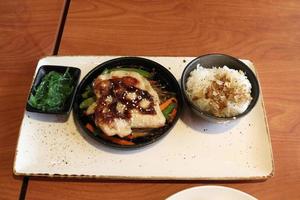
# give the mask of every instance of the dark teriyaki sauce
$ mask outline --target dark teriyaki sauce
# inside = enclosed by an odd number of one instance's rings
[[[94,91],[99,92],[101,95],[99,99],[97,99],[97,106],[95,112],[95,118],[97,122],[104,123],[110,123],[116,118],[128,120],[131,118],[131,110],[135,109],[142,114],[149,114],[153,115],[157,113],[154,108],[154,102],[153,97],[148,91],[142,90],[136,87],[139,81],[131,76],[126,76],[121,78],[117,77],[112,77],[112,79],[106,80],[102,80],[96,79],[93,85]],[[140,104],[142,100],[146,100],[149,104],[145,107],[142,107]],[[122,105],[122,112],[118,111],[117,107],[120,102]],[[133,98],[129,98],[128,95],[130,93],[134,94]]]

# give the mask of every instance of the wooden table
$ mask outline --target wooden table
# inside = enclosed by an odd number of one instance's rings
[[[296,0],[282,1],[269,1],[265,0],[255,1],[208,1],[131,1],[127,0],[113,1],[89,1],[71,0],[63,33],[58,51],[58,55],[159,55],[182,56],[196,56],[208,53],[218,52],[252,60],[256,65],[260,80],[268,117],[275,162],[275,176],[265,182],[212,182],[190,181],[135,181],[79,180],[36,178],[30,178],[26,196],[27,199],[120,199],[124,198],[133,199],[163,199],[174,193],[189,187],[207,184],[216,184],[236,188],[251,194],[260,199],[300,199],[300,137],[298,129],[300,128],[300,66],[300,27],[300,2]],[[6,106],[0,110],[1,116],[6,115],[12,116],[16,124],[20,124],[22,107],[26,98],[24,91],[28,90],[35,63],[31,62],[25,67],[21,67],[22,62],[13,68],[14,73],[4,79],[8,81],[14,79],[19,75],[26,74],[26,84],[17,83],[13,92],[1,81],[1,97],[2,105],[13,105],[9,98],[18,93],[18,111],[13,110]],[[6,171],[12,169],[12,162],[6,162],[6,160],[12,160],[13,148],[16,142],[17,126],[11,124],[7,117],[2,117],[1,139],[5,137],[4,133],[10,137],[10,145],[6,148],[1,147],[1,157],[4,151],[10,152],[9,156],[5,154]],[[11,173],[1,173],[6,179],[15,182],[15,188],[19,188],[20,180],[13,180]],[[45,44],[42,37],[46,30],[44,29],[34,34],[38,42]],[[4,198],[15,195],[10,187],[4,187]],[[53,7],[50,20],[56,19],[57,15]],[[8,68],[1,67],[2,71],[9,73]],[[41,55],[35,53],[35,62]],[[47,31],[53,31],[50,24]],[[6,55],[1,51],[1,57]],[[33,6],[40,7],[33,2]],[[50,33],[47,38],[49,43]]]
[[[1,76],[0,81],[0,169],[0,199],[17,199],[19,195],[22,183],[22,177],[14,177],[12,169],[19,129],[23,114],[28,91],[31,83],[36,64],[39,58],[46,55],[51,55],[55,44],[56,34],[59,23],[60,14],[64,4],[63,0],[45,0],[42,5],[40,0],[17,0],[13,1],[0,1],[0,72]]]

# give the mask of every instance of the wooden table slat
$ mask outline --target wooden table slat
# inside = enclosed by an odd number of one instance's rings
[[[63,0],[46,0],[42,2],[37,0],[17,0],[13,1],[0,1],[0,72],[1,76],[0,81],[0,169],[0,199],[18,199],[22,183],[22,177],[13,177],[13,163],[19,128],[23,115],[24,107],[36,64],[39,58],[46,55],[51,55],[55,39],[60,14],[63,4]]]

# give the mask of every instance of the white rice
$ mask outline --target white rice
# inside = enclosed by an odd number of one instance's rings
[[[243,72],[238,70],[230,69],[226,66],[217,68],[216,67],[210,68],[204,68],[198,64],[196,69],[191,72],[186,84],[187,94],[190,99],[202,110],[212,114],[218,117],[232,117],[242,113],[246,110],[250,103],[252,99],[251,94],[251,84]]]

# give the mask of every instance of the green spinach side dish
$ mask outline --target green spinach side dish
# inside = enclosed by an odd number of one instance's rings
[[[71,94],[74,88],[73,83],[73,79],[69,72],[69,68],[63,74],[55,71],[51,71],[44,76],[41,82],[37,87],[32,90],[34,90],[31,94],[28,103],[33,107],[40,110],[49,112],[54,112],[63,110],[65,104],[68,98]]]

